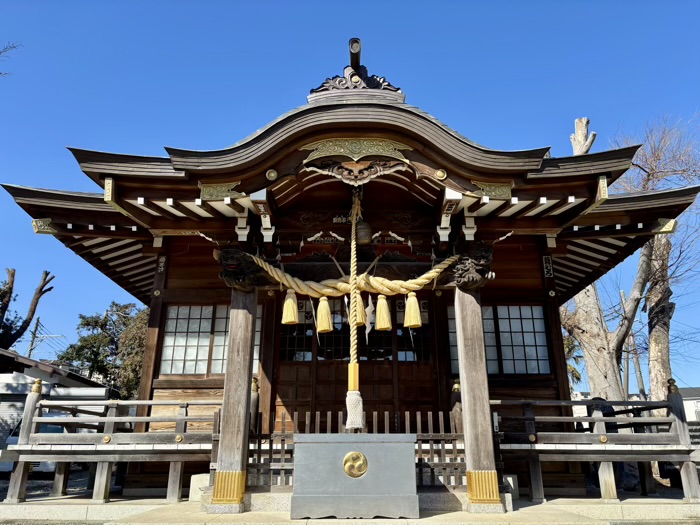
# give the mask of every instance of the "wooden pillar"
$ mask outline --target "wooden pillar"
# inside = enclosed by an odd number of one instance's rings
[[[145,349],[143,359],[141,378],[138,393],[138,400],[150,400],[153,381],[156,370],[156,360],[159,353],[159,336],[163,306],[163,291],[166,283],[167,267],[167,257],[160,254],[157,259],[156,273],[152,290]],[[137,422],[134,427],[135,432],[147,432],[147,424],[143,422]],[[149,406],[137,406],[137,416],[148,416]]]
[[[495,462],[491,412],[489,403],[488,382],[485,353],[480,294],[475,290],[456,288],[455,293],[455,310],[458,348],[459,370],[462,404],[469,505],[483,505],[483,510],[488,512],[487,506],[493,506],[492,512],[503,512],[500,498]],[[496,505],[502,509],[497,510]]]
[[[257,299],[256,291],[245,292],[232,289],[229,329],[229,345],[224,383],[224,399],[221,411],[221,429],[212,502],[219,512],[238,513],[243,511],[243,497],[245,492],[250,406],[255,318]]]

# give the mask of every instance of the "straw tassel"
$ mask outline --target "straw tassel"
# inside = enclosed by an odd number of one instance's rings
[[[404,328],[420,328],[422,324],[419,304],[415,292],[409,292],[406,302],[404,320]]]
[[[327,333],[333,331],[332,315],[327,297],[320,297],[317,312],[317,333]]]
[[[358,291],[357,296],[356,322],[357,327],[366,325],[367,321],[366,313],[363,301],[360,293]]]
[[[282,324],[289,325],[298,324],[298,316],[297,299],[294,290],[288,288],[287,293],[284,301],[282,319]]]
[[[391,316],[388,302],[385,295],[379,295],[377,301],[375,324],[375,330],[382,331],[391,331],[392,329]]]

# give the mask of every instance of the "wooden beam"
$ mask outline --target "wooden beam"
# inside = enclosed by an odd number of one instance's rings
[[[141,229],[140,231],[134,232],[126,228],[120,229],[113,231],[110,229],[110,225],[92,224],[92,230],[89,224],[79,224],[73,223],[70,230],[63,224],[52,222],[51,226],[54,231],[52,235],[78,235],[86,239],[89,238],[104,237],[114,239],[146,239],[150,237],[147,231]]]
[[[104,184],[104,201],[111,205],[116,210],[133,220],[140,225],[147,228],[147,222],[142,221],[143,217],[138,213],[134,214],[129,208],[124,206],[124,203],[120,203],[117,198],[116,184],[112,177],[106,177]]]
[[[524,207],[516,212],[510,215],[509,218],[519,218],[524,216],[528,213],[541,205],[539,199],[536,198]]]
[[[512,197],[508,200],[507,200],[495,209],[492,211],[491,215],[501,216],[503,213],[508,211],[518,205],[519,201],[518,197]]]
[[[204,211],[209,214],[214,218],[219,218],[224,216],[220,211],[215,208],[207,201],[198,198],[195,201],[195,205]]]
[[[569,196],[558,204],[550,208],[545,211],[544,216],[552,216],[565,209],[567,209],[575,204],[576,198],[573,196]]]
[[[245,208],[241,205],[234,199],[230,197],[225,197],[223,201],[224,205],[228,207],[234,211],[235,212],[239,214],[244,212]]]
[[[669,227],[669,223],[660,221],[656,221],[648,224],[642,223],[642,228],[639,228],[639,223],[618,226],[616,225],[599,225],[598,231],[592,226],[580,227],[572,226],[561,232],[558,237],[560,240],[571,239],[589,239],[606,237],[611,238],[646,235],[654,235],[666,233],[672,231],[675,225]]]
[[[490,200],[489,196],[483,195],[477,200],[471,203],[466,209],[466,213],[473,214],[477,213],[480,210],[489,204]]]
[[[139,197],[137,200],[138,205],[155,213],[170,220],[181,220],[182,218],[154,203],[147,198],[143,197]]]
[[[204,218],[202,217],[188,208],[178,201],[172,198],[166,198],[166,204],[180,213],[193,220],[199,222]]]

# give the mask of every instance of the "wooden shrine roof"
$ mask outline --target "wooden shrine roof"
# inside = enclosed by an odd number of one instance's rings
[[[638,146],[578,156],[550,158],[548,147],[521,151],[496,151],[472,142],[427,113],[405,103],[405,95],[383,78],[368,74],[357,55],[341,76],[330,78],[309,94],[308,103],[282,116],[231,147],[206,152],[166,147],[166,157],[126,155],[70,148],[83,171],[103,189],[103,193],[88,194],[3,185],[33,219],[36,232],[51,234],[140,300],[147,302],[156,271],[155,252],[165,236],[192,237],[261,252],[275,263],[277,255],[290,264],[302,262],[304,241],[348,238],[347,212],[353,188],[363,188],[363,218],[404,246],[417,263],[430,264],[431,256],[441,259],[449,255],[461,238],[491,242],[505,237],[530,236],[551,252],[558,294],[562,302],[626,258],[654,234],[673,230],[674,220],[694,199],[700,187],[625,195],[609,195],[609,188],[630,166]]]
[[[144,247],[152,246],[153,236],[148,232],[105,202],[102,193],[83,193],[40,189],[5,184],[1,185],[34,220],[34,232],[53,235],[66,246],[98,270],[147,305],[155,273],[155,254],[144,252]]]

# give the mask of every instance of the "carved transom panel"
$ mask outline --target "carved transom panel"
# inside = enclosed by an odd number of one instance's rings
[[[404,157],[402,150],[411,150],[409,146],[394,141],[383,139],[326,139],[303,146],[300,150],[310,150],[311,152],[303,163],[307,172],[323,174],[335,177],[351,185],[358,186],[363,184],[376,177],[401,171],[411,170],[410,161]],[[384,159],[365,159],[368,157],[384,157]],[[340,160],[344,157],[353,160]]]
[[[385,139],[340,138],[338,139],[326,139],[309,144],[301,147],[300,150],[310,150],[311,152],[304,162],[306,164],[315,159],[334,156],[344,156],[356,161],[369,156],[382,156],[396,159],[407,163],[409,162],[400,151],[403,150],[413,150],[409,146],[393,141]]]

